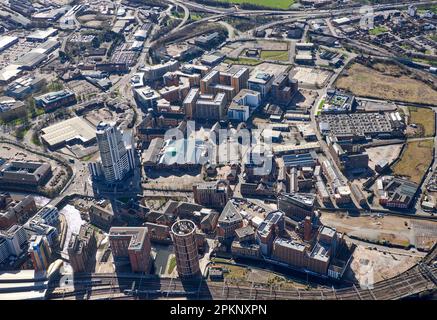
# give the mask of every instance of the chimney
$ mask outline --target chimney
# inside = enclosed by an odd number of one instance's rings
[[[306,216],[304,223],[304,239],[305,241],[309,241],[311,240],[312,228],[311,218],[310,216]]]

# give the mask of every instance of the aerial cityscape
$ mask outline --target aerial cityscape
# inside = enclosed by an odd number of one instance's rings
[[[437,119],[437,1],[393,0],[0,0],[0,300],[253,300],[437,300]],[[253,305],[250,312],[263,313],[263,306]]]

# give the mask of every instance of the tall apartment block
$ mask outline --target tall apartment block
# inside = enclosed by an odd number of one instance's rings
[[[43,271],[47,270],[50,264],[51,260],[51,249],[48,241],[45,236],[35,235],[30,238],[29,243],[29,247],[28,252],[30,253],[31,259],[33,263],[34,269],[37,271]]]
[[[150,255],[151,249],[150,236],[147,227],[112,227],[109,232],[109,236],[110,246],[115,260],[122,260],[129,259],[132,271],[135,272],[143,272],[147,273],[150,271],[151,261]]]
[[[94,229],[90,225],[86,224],[82,225],[78,234],[73,233],[70,239],[67,250],[71,266],[72,266],[73,272],[85,272],[87,269],[87,265],[89,260],[95,253],[97,245]]]
[[[173,224],[171,231],[171,236],[173,241],[178,273],[181,278],[187,278],[199,276],[201,274],[200,270],[198,254],[198,249],[195,236],[196,230],[195,224],[189,220],[180,220]]]
[[[123,180],[130,171],[135,167],[134,152],[134,148],[132,144],[132,139],[124,139],[130,137],[123,134],[115,125],[102,122],[97,127],[96,131],[97,141],[100,153],[101,161],[102,162],[90,164],[89,168],[92,176],[103,176],[106,182],[111,183]]]

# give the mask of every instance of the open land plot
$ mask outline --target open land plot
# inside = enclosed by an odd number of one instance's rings
[[[410,107],[409,112],[410,116],[409,121],[410,124],[416,124],[418,127],[418,132],[414,135],[422,137],[430,137],[434,136],[435,132],[435,112],[431,109],[424,108]]]
[[[386,160],[390,163],[394,161],[399,155],[400,152],[402,148],[402,144],[392,144],[394,145],[390,145],[378,147],[366,148],[366,152],[368,153],[369,157],[369,167],[373,170],[375,170],[375,166],[378,162],[382,160]]]
[[[288,51],[272,50],[271,51],[267,50],[263,50],[262,52],[261,50],[260,58],[266,60],[289,61],[289,56]]]
[[[382,217],[375,217],[365,216],[355,217],[339,214],[333,214],[324,212],[321,219],[323,224],[336,228],[340,232],[347,234],[349,236],[360,240],[377,244],[381,244],[385,243],[405,247],[415,243],[414,232],[411,228],[412,220],[403,218],[386,216]],[[437,223],[433,226],[437,227]]]
[[[368,97],[389,100],[416,103],[421,103],[433,105],[437,105],[437,92],[429,86],[421,81],[410,78],[403,70],[396,66],[391,65],[382,67],[381,64],[377,64],[372,68],[365,66],[361,64],[355,63],[346,71],[348,72],[337,79],[336,84],[337,88],[349,91],[358,96]]]
[[[312,68],[302,67],[298,67],[294,69],[295,71],[293,77],[294,79],[298,80],[300,84],[313,86],[318,85],[324,85],[329,79],[331,77],[333,73],[329,71]]]
[[[364,246],[358,245],[353,254],[351,263],[346,273],[346,277],[352,280],[354,279],[358,280],[360,284],[367,285],[381,281],[385,279],[393,277],[404,272],[416,264],[421,258],[419,257],[412,257],[388,253],[370,249]]]
[[[425,141],[412,141],[408,142],[402,154],[400,159],[392,168],[394,175],[403,176],[408,178],[415,183],[419,183],[426,172],[432,160],[433,154],[433,140],[427,140]]]
[[[266,7],[270,8],[283,9],[287,9],[292,5],[293,5],[295,1],[293,0],[216,0],[219,2],[224,2],[236,4],[248,4]]]

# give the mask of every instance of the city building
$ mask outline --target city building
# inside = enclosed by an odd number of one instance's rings
[[[289,217],[300,221],[304,219],[308,216],[312,216],[315,208],[316,199],[314,194],[306,193],[295,193],[291,194],[283,193],[278,196],[278,209],[282,211]]]
[[[257,230],[256,235],[256,243],[260,246],[262,254],[265,256],[270,256],[272,251],[273,243],[276,237],[278,237],[285,229],[285,214],[281,211],[273,211],[268,214],[264,220],[260,225]]]
[[[195,202],[204,206],[208,207],[223,208],[228,202],[228,201],[232,195],[232,192],[229,185],[226,181],[216,181],[212,182],[206,182],[199,184],[193,185],[193,189],[194,197]]]
[[[20,200],[14,200],[9,193],[0,192],[0,230],[4,230],[9,228],[15,224],[21,225],[28,221],[30,217],[34,215],[38,211],[33,197],[28,195]]]
[[[219,217],[217,227],[217,236],[220,241],[225,241],[233,239],[236,236],[235,231],[243,226],[243,218],[238,209],[236,205],[231,201],[228,201]]]
[[[28,251],[30,254],[34,269],[37,271],[46,271],[48,268],[51,262],[52,251],[50,247],[49,243],[46,237],[41,235],[35,235],[30,237],[29,242],[29,247]]]
[[[262,72],[258,72],[253,76],[249,78],[248,83],[248,89],[259,92],[261,94],[261,98],[263,99],[269,94],[275,77],[272,75],[268,73]]]
[[[290,79],[289,72],[284,72],[275,78],[272,84],[271,92],[274,103],[285,106],[288,106],[294,96],[298,91],[298,81],[294,79]]]
[[[112,227],[109,232],[109,237],[110,247],[115,260],[129,260],[132,272],[136,272],[149,273],[151,266],[151,246],[148,228],[144,227]]]
[[[74,233],[71,236],[67,249],[70,264],[74,272],[84,272],[88,270],[87,266],[91,258],[95,256],[96,246],[96,238],[94,229],[89,225],[86,224],[81,226],[78,234]]]
[[[89,210],[90,223],[96,226],[101,229],[107,231],[110,229],[112,222],[114,218],[114,214],[111,207],[111,209],[110,209],[106,207],[103,207],[99,205],[96,205],[92,204]]]
[[[179,277],[183,278],[187,278],[199,276],[201,273],[198,254],[198,246],[196,242],[196,226],[191,220],[179,220],[172,225],[171,230],[171,235],[173,242],[176,259],[176,264]]]
[[[50,164],[46,163],[35,162],[25,161],[10,161],[12,162],[7,162],[2,166],[0,168],[0,185],[6,185],[13,186],[15,190],[24,187],[30,187],[35,188],[44,184],[48,180],[52,173]]]
[[[211,94],[203,94],[199,96],[196,102],[194,114],[194,119],[214,121],[223,120],[226,115],[226,110],[225,110],[227,102],[226,93],[217,93],[215,96]]]
[[[52,92],[36,97],[35,98],[35,103],[37,107],[42,107],[47,112],[53,111],[61,107],[67,107],[73,105],[77,102],[75,94],[71,91],[67,90],[60,90],[62,91]]]
[[[13,98],[5,97],[0,97],[0,120],[7,122],[8,121],[21,117],[25,117],[27,114],[27,109],[25,104],[21,101],[17,101]]]
[[[406,180],[399,178],[393,178],[386,183],[383,190],[383,195],[380,197],[379,202],[382,205],[391,208],[406,209],[412,206],[415,197],[419,187],[416,183]]]
[[[47,81],[43,78],[31,76],[25,76],[20,78],[13,81],[6,89],[5,94],[16,99],[20,99],[21,100],[27,98],[28,96],[42,88]]]
[[[22,254],[27,251],[27,246],[28,238],[26,232],[22,226],[18,225],[14,225],[6,230],[0,230],[0,266],[3,264],[7,264],[9,260],[18,258]]]
[[[134,148],[132,144],[132,136],[126,135],[113,124],[101,122],[96,129],[97,142],[100,154],[100,162],[90,164],[89,167],[92,177],[103,177],[107,183],[114,183],[123,180],[135,167]]]

